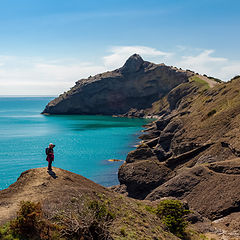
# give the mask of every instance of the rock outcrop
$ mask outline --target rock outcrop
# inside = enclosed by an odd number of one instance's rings
[[[70,90],[52,101],[47,105],[43,112],[49,114],[103,114],[107,115],[124,114],[130,111],[137,113],[140,117],[144,115],[144,111],[140,112],[138,111],[151,107],[153,102],[154,102],[166,94],[175,87],[180,84],[188,81],[189,76],[194,74],[191,72],[181,70],[161,64],[156,64],[145,61],[138,55],[134,53],[126,62],[123,67],[110,72],[106,72],[98,75],[77,81],[75,86]]]
[[[159,116],[157,120],[150,124],[141,137],[142,143],[133,151],[129,153],[124,164],[120,167],[119,172],[120,189],[124,189],[129,196],[140,199],[145,199],[153,201],[167,197],[175,197],[188,202],[189,206],[205,217],[212,220],[221,219],[231,215],[236,219],[240,219],[240,194],[239,190],[240,180],[240,127],[239,123],[240,115],[240,77],[226,83],[217,84],[212,88],[194,77],[190,82],[180,84],[172,90],[165,97],[154,103],[152,108],[145,110],[150,114]]]

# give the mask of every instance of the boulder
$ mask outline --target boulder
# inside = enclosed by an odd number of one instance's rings
[[[126,189],[128,193],[128,196],[136,198],[143,199],[155,188],[163,183],[168,179],[172,172],[172,171],[163,164],[157,161],[149,160],[141,160],[143,161],[138,161],[131,163],[124,163],[120,168],[118,173],[118,177],[121,184],[126,185]]]
[[[144,144],[141,144],[137,149],[132,151],[128,153],[126,160],[127,163],[130,163],[141,160],[147,160],[145,159],[152,160],[157,160],[157,158],[156,156],[148,145]]]

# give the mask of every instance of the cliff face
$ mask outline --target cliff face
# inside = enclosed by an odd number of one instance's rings
[[[175,197],[188,202],[191,207],[206,217],[213,220],[218,219],[223,222],[228,219],[227,225],[233,227],[234,220],[240,222],[240,133],[240,77],[226,83],[221,83],[212,88],[194,76],[190,82],[181,84],[175,88],[166,96],[153,104],[153,107],[146,111],[159,116],[158,120],[149,125],[141,137],[142,141],[138,148],[128,154],[126,161],[119,169],[119,180],[121,184],[121,189],[125,189],[129,196],[140,199],[156,200],[165,197]],[[226,229],[226,231],[237,231],[238,237],[240,225],[236,225],[234,229]]]
[[[141,110],[151,107],[152,103],[168,93],[168,92],[181,83],[187,82],[189,76],[193,75],[193,73],[189,71],[184,71],[161,64],[156,64],[145,61],[138,55],[134,53],[126,62],[123,67],[111,72],[107,72],[91,77],[77,81],[75,86],[70,90],[49,103],[44,110],[43,113],[54,114],[104,114],[106,115],[121,114],[127,113],[130,109]]]

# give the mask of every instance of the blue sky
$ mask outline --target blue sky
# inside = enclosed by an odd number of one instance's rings
[[[0,0],[0,95],[6,94],[21,95],[56,95],[66,90],[73,85],[76,80],[90,75],[120,67],[129,56],[135,52],[140,53],[144,59],[158,63],[164,63],[190,69],[226,80],[240,73],[240,50],[239,46],[240,38],[240,1],[236,0],[152,0],[56,0]]]

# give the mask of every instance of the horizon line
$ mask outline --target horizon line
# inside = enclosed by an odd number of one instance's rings
[[[59,95],[0,95],[0,98],[5,97],[56,97]]]

